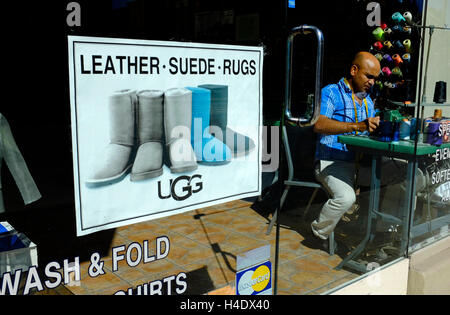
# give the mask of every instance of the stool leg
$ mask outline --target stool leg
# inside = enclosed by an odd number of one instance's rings
[[[313,201],[314,201],[315,198],[318,192],[319,188],[315,188],[313,193],[304,212],[304,217],[306,217],[307,213],[308,213]]]
[[[270,235],[272,229],[276,222],[279,209],[276,209],[272,218],[270,222],[267,230],[266,235]],[[286,198],[289,191],[290,186],[287,186],[284,191],[280,201],[280,209],[282,208]]]
[[[329,252],[330,256],[334,255],[335,254],[334,239],[334,231],[330,234],[329,239]]]

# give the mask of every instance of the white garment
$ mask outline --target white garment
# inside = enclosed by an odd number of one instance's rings
[[[41,198],[41,195],[31,175],[24,159],[15,141],[9,124],[5,117],[0,113],[0,170],[1,172],[2,161],[4,159],[16,183],[23,198],[25,204],[29,204]],[[3,200],[2,189],[2,185],[0,180],[0,213],[6,212]]]
[[[315,174],[317,179],[329,192],[330,198],[324,205],[317,220],[312,222],[311,227],[314,235],[322,239],[327,239],[337,225],[344,213],[348,211],[356,201],[356,196],[354,188],[355,174],[355,163],[342,161],[317,161],[315,169]],[[397,205],[405,202],[405,195],[404,182],[406,178],[406,173],[407,163],[401,160],[395,160],[383,158],[381,162],[381,186],[389,186],[382,201],[380,199],[380,208],[386,207],[398,210],[402,208]],[[370,186],[371,171],[371,167],[360,166],[359,170],[358,185],[365,186]],[[416,175],[416,192],[423,190],[425,186],[425,178],[419,168]],[[394,207],[392,202],[398,203]]]

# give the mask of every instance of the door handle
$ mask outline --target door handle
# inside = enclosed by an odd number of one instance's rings
[[[302,127],[314,125],[317,121],[320,115],[321,97],[321,90],[323,71],[323,69],[324,35],[317,27],[308,25],[302,25],[292,29],[288,37],[287,45],[286,83],[285,99],[286,107],[285,116],[288,121]],[[291,94],[292,74],[292,66],[293,44],[294,38],[298,35],[306,35],[311,33],[315,33],[317,40],[317,47],[316,70],[315,93],[314,103],[312,107],[313,111],[311,117],[302,116],[294,118],[291,112],[292,106]]]

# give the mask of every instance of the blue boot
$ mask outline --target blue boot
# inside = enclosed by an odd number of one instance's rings
[[[221,141],[214,137],[209,133],[210,121],[211,95],[211,91],[207,89],[194,87],[189,87],[185,88],[192,91],[192,118],[191,141],[198,163],[212,165],[221,165],[229,163],[232,158],[231,150]]]

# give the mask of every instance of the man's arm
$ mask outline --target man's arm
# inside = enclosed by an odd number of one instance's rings
[[[367,119],[362,122],[357,123],[349,122],[341,122],[333,120],[323,115],[320,115],[318,120],[314,126],[314,131],[317,133],[331,135],[341,134],[355,132],[363,132],[367,131],[372,132],[377,129],[379,124],[380,118],[378,117],[371,117]]]

